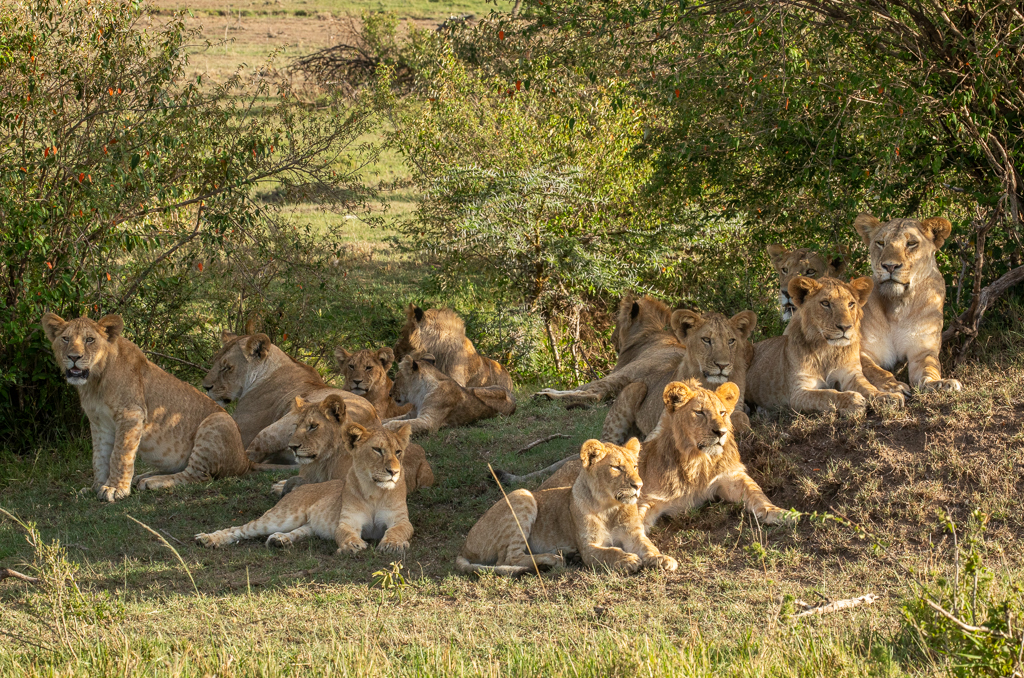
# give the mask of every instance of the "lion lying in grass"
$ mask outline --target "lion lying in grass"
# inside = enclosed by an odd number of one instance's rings
[[[370,402],[382,419],[392,418],[406,414],[412,407],[408,405],[401,407],[394,403],[390,393],[393,383],[387,373],[396,359],[393,351],[389,346],[377,350],[365,349],[352,353],[338,346],[334,351],[335,363],[344,380],[343,390],[361,396]]]

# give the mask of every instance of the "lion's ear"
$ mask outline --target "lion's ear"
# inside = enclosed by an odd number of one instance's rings
[[[116,314],[109,314],[101,318],[97,323],[103,329],[107,336],[108,341],[113,342],[121,335],[124,327],[124,323],[122,317]]]
[[[580,457],[584,468],[589,468],[603,458],[607,453],[605,446],[599,441],[595,439],[591,439],[584,442],[580,451]]]
[[[335,363],[339,370],[343,370],[345,362],[350,359],[353,354],[349,352],[342,347],[338,347],[334,348],[333,355]]]
[[[344,439],[349,448],[353,448],[369,436],[369,431],[361,425],[355,422],[351,422],[344,428]]]
[[[740,398],[740,392],[738,386],[732,382],[725,382],[716,389],[715,393],[727,408],[729,415],[734,410]]]
[[[236,339],[238,335],[228,330],[222,330],[220,337],[221,342],[223,346]]]
[[[385,347],[378,350],[376,354],[377,359],[381,364],[385,372],[389,370],[394,362],[395,356],[393,349],[389,347]]]
[[[45,335],[49,341],[53,342],[67,324],[67,322],[57,315],[49,312],[42,315],[41,322]]]
[[[756,327],[757,321],[757,317],[756,313],[750,310],[746,310],[734,315],[729,322],[740,336],[742,340],[747,340]]]
[[[846,263],[843,257],[839,256],[834,258],[829,263],[829,269],[825,274],[829,277],[838,277],[844,274],[846,270]]]
[[[874,283],[872,278],[864,276],[853,280],[848,285],[853,289],[857,302],[860,306],[864,306],[867,302],[873,288]]]
[[[788,292],[794,304],[798,307],[802,306],[807,296],[819,290],[822,286],[818,281],[808,277],[802,276],[796,276],[788,283]]]
[[[252,360],[261,361],[267,357],[271,343],[269,336],[261,333],[247,337],[243,346],[243,352],[248,360]]]
[[[411,308],[412,317],[417,324],[422,321],[424,317],[424,311],[420,307],[410,304]]]
[[[416,360],[435,366],[436,364],[436,359],[434,355],[426,352],[422,352],[417,355]]]
[[[406,354],[399,363],[399,370],[409,370],[411,367],[415,369],[415,360],[411,354]]]
[[[700,313],[687,309],[680,309],[673,312],[671,316],[670,324],[674,332],[680,341],[685,342],[686,337],[691,332],[700,328],[705,322]]]
[[[780,244],[771,244],[766,247],[772,265],[777,267],[777,262],[788,253],[788,250]]]
[[[631,451],[634,455],[638,455],[641,448],[641,444],[637,437],[632,437],[627,441],[623,447]]]
[[[291,410],[294,412],[298,411],[307,405],[307,401],[300,396],[296,396],[291,406]]]
[[[346,414],[347,408],[343,397],[337,394],[331,394],[322,401],[319,406],[320,411],[325,417],[340,424],[344,419]]]
[[[640,311],[640,307],[639,303],[634,301],[630,308],[630,319],[635,320],[638,316]]]
[[[663,399],[667,413],[673,413],[681,408],[696,395],[684,382],[675,381],[667,384],[663,392]]]
[[[408,445],[411,438],[412,428],[410,423],[404,423],[395,433],[399,438],[401,442],[401,446],[404,448]]]
[[[934,217],[921,220],[921,227],[924,232],[932,241],[937,249],[941,248],[945,241],[950,235],[952,227],[951,223],[947,219],[940,217]]]
[[[870,248],[873,239],[873,235],[882,224],[879,220],[869,213],[860,213],[854,220],[853,226],[864,241],[866,245]]]

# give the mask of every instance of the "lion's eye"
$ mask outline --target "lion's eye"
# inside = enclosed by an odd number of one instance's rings
[[[318,429],[319,425],[319,424],[315,423],[311,423],[308,427],[307,431],[314,431]]]
[[[706,337],[702,338],[702,340],[705,344],[710,345],[711,345],[712,341],[709,337]]]
[[[349,369],[355,369],[355,365],[354,364],[350,364],[349,367]]]
[[[396,450],[395,453],[396,457],[400,457],[402,455],[403,451],[404,450]]]
[[[831,306],[830,302],[826,301],[822,301],[821,304],[822,306],[826,308],[830,308]]]
[[[703,410],[699,410],[695,413],[703,417],[705,417],[707,416],[705,411]]]
[[[816,270],[812,268],[813,269],[808,269],[805,274],[807,276],[813,276],[816,274]]]
[[[230,365],[225,365],[221,367],[220,372],[223,373],[229,371],[231,367]]]
[[[732,338],[728,341],[728,343],[730,346],[734,344],[735,344],[736,339]]]
[[[880,248],[884,247],[884,241],[880,241],[879,239],[879,241],[875,241],[875,245]]]
[[[611,468],[620,473],[624,471],[623,467],[619,466],[615,466]]]
[[[916,241],[912,241],[914,242],[908,242],[907,245],[907,249],[913,249],[917,247],[919,243]]]
[[[848,307],[852,309],[855,305],[855,303],[851,301],[851,302],[848,303]]]
[[[64,344],[69,342],[69,337],[65,336],[62,336],[61,338]]]
[[[374,452],[376,452],[379,456],[383,457],[384,453],[382,449],[380,448],[372,448]]]
[[[86,343],[94,343],[95,340],[94,337],[87,337],[86,339]]]
[[[781,271],[783,274],[787,274],[788,272],[788,268],[785,268],[785,267],[781,269]]]
[[[372,370],[372,366],[369,365],[365,367],[366,372],[367,371],[371,371]]]

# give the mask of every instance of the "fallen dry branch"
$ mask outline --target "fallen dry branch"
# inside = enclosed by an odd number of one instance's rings
[[[40,583],[38,578],[29,576],[9,568],[0,568],[0,581],[9,578],[14,578],[29,583]]]
[[[872,603],[878,600],[879,596],[870,593],[860,597],[819,604],[815,605],[811,605],[800,600],[796,600],[795,604],[799,607],[804,609],[793,616],[795,618],[817,615],[822,615]]]
[[[515,451],[515,454],[521,454],[542,444],[557,438],[568,438],[571,436],[564,434],[556,433],[542,439],[537,440]]]
[[[962,630],[969,633],[984,634],[991,635],[1012,641],[1017,642],[1017,638],[1005,632],[995,630],[982,626],[975,626],[964,623],[935,602],[926,599],[924,602],[936,612],[959,627]]]

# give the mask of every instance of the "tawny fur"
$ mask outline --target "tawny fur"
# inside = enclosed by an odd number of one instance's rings
[[[400,405],[411,404],[412,408],[406,415],[387,420],[384,425],[393,429],[409,423],[414,434],[433,432],[443,427],[465,425],[501,414],[508,417],[515,412],[516,404],[510,392],[499,386],[477,387],[463,387],[435,367],[429,360],[430,356],[419,357],[408,355],[400,362],[392,390],[392,398]]]
[[[645,382],[636,382],[623,390],[606,415],[601,439],[619,444],[632,435],[638,433],[644,438],[656,428],[664,408],[662,393],[669,382],[697,378],[704,387],[713,389],[725,382],[735,383],[740,391],[740,402],[732,414],[734,427],[739,433],[750,429],[743,398],[747,370],[753,354],[753,346],[748,338],[756,327],[757,317],[753,311],[744,311],[729,318],[717,313],[701,314],[691,310],[676,310],[671,317],[671,324],[677,340],[686,347],[685,355],[674,369],[665,369],[651,375]]]
[[[380,539],[377,549],[387,553],[404,553],[413,534],[413,527],[408,517],[405,482],[401,457],[410,435],[408,426],[394,433],[379,426],[367,429],[354,422],[343,424],[342,434],[352,439],[352,463],[344,479],[303,485],[286,495],[260,518],[244,525],[214,532],[197,534],[194,539],[205,547],[221,547],[245,539],[267,537],[267,546],[289,546],[311,536],[335,540],[339,553],[353,553],[367,548],[367,539]]]
[[[257,334],[240,336],[224,331],[221,338],[223,346],[211,361],[212,367],[203,380],[203,385],[211,399],[222,405],[237,402],[233,415],[249,458],[257,463],[273,456],[291,460],[286,443],[294,431],[297,422],[292,407],[295,397],[301,397],[310,402],[318,402],[332,394],[339,394],[346,401],[348,418],[365,426],[380,424],[380,417],[369,401],[352,393],[328,386],[314,369],[290,357],[272,343],[266,334]]]
[[[335,363],[344,381],[343,390],[363,397],[371,403],[381,418],[390,418],[405,415],[412,407],[408,405],[401,407],[394,403],[390,393],[393,383],[387,373],[396,359],[393,350],[389,347],[378,349],[364,349],[351,354],[342,347],[337,347],[334,352]]]
[[[352,464],[352,440],[344,434],[345,424],[349,423],[345,401],[335,393],[317,403],[310,403],[297,396],[294,402],[294,409],[298,422],[288,445],[300,467],[299,475],[276,483],[271,490],[280,497],[305,483],[317,483],[344,479]],[[410,494],[420,487],[433,486],[434,475],[425,455],[425,451],[419,444],[409,443],[401,456],[406,490]]]
[[[733,382],[727,382],[712,390],[704,388],[697,379],[684,382],[672,382],[663,389],[663,413],[654,434],[644,442],[639,457],[639,472],[644,485],[637,505],[647,531],[664,515],[676,516],[715,498],[744,503],[746,510],[768,524],[795,522],[799,515],[776,507],[747,473],[741,461],[733,429],[731,414],[739,401],[739,389]],[[571,484],[581,468],[578,461],[570,460],[540,486],[543,490]]]
[[[925,391],[937,389],[959,391],[963,388],[957,379],[942,379],[939,358],[943,325],[945,283],[936,261],[936,254],[950,234],[952,225],[945,218],[913,219],[896,219],[884,224],[870,214],[862,213],[855,218],[854,226],[869,249],[874,283],[874,288],[865,306],[861,326],[865,376],[882,391],[909,392],[909,388],[895,379],[889,371],[907,361],[910,386]]]
[[[563,564],[571,554],[579,554],[585,565],[632,573],[645,566],[674,571],[679,567],[675,559],[661,553],[645,534],[636,503],[643,485],[637,469],[638,440],[633,439],[624,447],[588,440],[580,450],[580,470],[572,486],[536,491],[516,490],[491,507],[472,528],[456,561],[456,567],[463,572],[488,572],[513,576]]]
[[[766,247],[769,258],[779,277],[779,299],[783,322],[789,322],[796,308],[788,292],[788,284],[794,277],[801,276],[816,279],[823,277],[841,278],[846,268],[843,258],[837,257],[829,262],[818,253],[806,248],[788,250],[781,244],[773,244]]]
[[[51,312],[42,316],[42,325],[61,371],[78,392],[82,406],[90,422],[93,451],[94,490],[102,501],[112,502],[129,496],[133,483],[140,490],[162,488],[184,483],[204,482],[212,478],[241,475],[257,469],[245,455],[237,426],[224,410],[193,387],[168,374],[147,359],[140,349],[121,335],[123,322],[119,315],[108,315],[96,322],[84,316],[67,322]],[[159,470],[134,477],[136,457],[155,467]]]
[[[510,375],[500,363],[477,353],[473,343],[466,337],[464,321],[452,310],[447,308],[423,310],[410,303],[406,311],[406,322],[402,329],[401,336],[394,349],[395,357],[400,361],[407,355],[418,353],[434,355],[437,368],[461,385],[468,387],[501,386],[511,393],[513,385]]]
[[[846,283],[830,278],[814,279],[796,276],[789,284],[789,292],[798,309],[782,336],[755,343],[754,358],[747,375],[747,402],[767,409],[790,408],[802,412],[837,410],[844,413],[863,413],[868,400],[902,407],[903,394],[881,392],[864,377],[861,366],[859,329],[864,306],[872,289],[872,279],[865,277]]]

